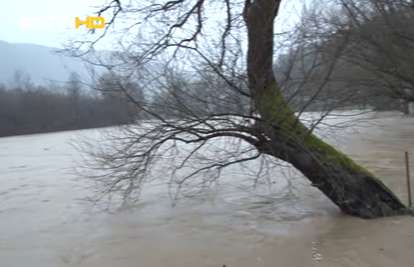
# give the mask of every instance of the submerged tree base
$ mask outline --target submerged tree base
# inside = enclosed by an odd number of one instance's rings
[[[289,162],[310,180],[313,186],[320,190],[333,202],[339,207],[341,211],[352,216],[369,219],[398,215],[413,215],[413,211],[407,207],[377,178],[371,173],[357,164],[351,159],[328,144],[313,135],[309,137],[318,143],[310,143],[306,149],[290,150],[285,159]]]

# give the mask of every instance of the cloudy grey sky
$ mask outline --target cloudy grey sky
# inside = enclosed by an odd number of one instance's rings
[[[24,21],[25,18],[38,18],[41,25],[51,25],[47,18],[54,17],[60,17],[67,20],[74,19],[76,17],[84,18],[88,15],[92,15],[94,11],[93,6],[98,6],[105,2],[105,0],[62,0],[58,1],[54,0],[13,0],[7,2],[7,8],[0,8],[0,40],[16,43],[31,43],[48,46],[59,47],[69,37],[79,33],[83,30],[75,29],[70,29],[66,26],[59,26],[58,22],[52,23],[53,26],[46,29],[25,28]],[[292,17],[297,16],[301,8],[302,0],[285,0],[283,7],[280,13],[279,21],[283,24],[286,19],[292,20]]]

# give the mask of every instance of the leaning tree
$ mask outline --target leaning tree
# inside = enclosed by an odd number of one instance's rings
[[[229,142],[223,149],[233,150],[237,147],[243,147],[238,157],[231,155],[226,158],[200,166],[190,174],[181,174],[182,182],[211,170],[219,171],[226,167],[263,157],[277,159],[288,163],[298,170],[346,214],[364,218],[373,218],[399,214],[407,214],[409,210],[375,175],[323,140],[301,121],[289,104],[291,100],[282,93],[283,84],[277,82],[273,67],[277,48],[275,22],[281,6],[281,0],[174,0],[166,1],[156,0],[123,2],[118,0],[113,0],[101,7],[97,15],[109,15],[108,25],[98,39],[72,43],[68,50],[74,56],[84,56],[86,51],[92,51],[96,43],[122,23],[127,23],[120,36],[116,63],[107,67],[129,77],[134,76],[141,88],[145,88],[149,101],[137,101],[127,90],[119,89],[152,121],[125,126],[127,136],[113,139],[115,146],[92,154],[99,165],[97,177],[103,184],[103,192],[108,193],[116,191],[128,196],[140,189],[167,150],[184,149],[183,144],[191,148],[187,156],[182,158],[181,167],[215,139],[237,140],[241,143]],[[179,68],[183,71],[177,76],[186,77],[186,83],[171,79]],[[324,66],[323,80],[328,81],[331,67]],[[237,108],[227,108],[231,99]],[[323,87],[325,83],[317,82],[313,86]]]

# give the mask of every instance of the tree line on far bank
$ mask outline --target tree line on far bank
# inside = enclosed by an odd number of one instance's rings
[[[6,84],[0,84],[0,137],[41,133],[91,128],[104,127],[129,123],[133,117],[130,107],[119,94],[114,94],[109,88],[116,85],[111,79],[111,75],[104,75],[98,79],[94,85],[98,90],[92,90],[86,86],[81,80],[80,76],[75,72],[71,73],[67,81],[60,83],[51,83],[47,86],[41,85],[36,85],[32,83],[29,75],[20,70],[16,70],[10,82]],[[133,86],[133,83],[129,83],[128,86]]]

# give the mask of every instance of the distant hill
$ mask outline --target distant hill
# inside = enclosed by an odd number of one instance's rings
[[[0,40],[0,83],[8,83],[12,78],[15,71],[20,70],[30,75],[32,80],[35,84],[42,85],[47,84],[48,80],[52,80],[62,82],[67,80],[70,72],[75,71],[82,77],[88,77],[88,73],[82,62],[74,58],[67,57],[54,53],[55,48],[33,44],[19,43],[9,43]]]
[[[7,84],[13,80],[13,76],[16,70],[21,70],[25,74],[30,75],[32,82],[37,85],[47,85],[51,81],[64,82],[68,80],[70,73],[76,71],[83,81],[89,80],[90,73],[84,64],[81,60],[56,53],[57,48],[49,47],[35,44],[21,43],[10,43],[0,40],[0,83]],[[106,50],[98,50],[95,55],[101,59],[113,60],[114,52]],[[152,73],[156,72],[162,69],[162,65],[154,62],[147,62],[145,68],[147,72]],[[102,73],[107,70],[102,67],[93,67],[96,74]],[[94,56],[90,55],[94,62]]]

